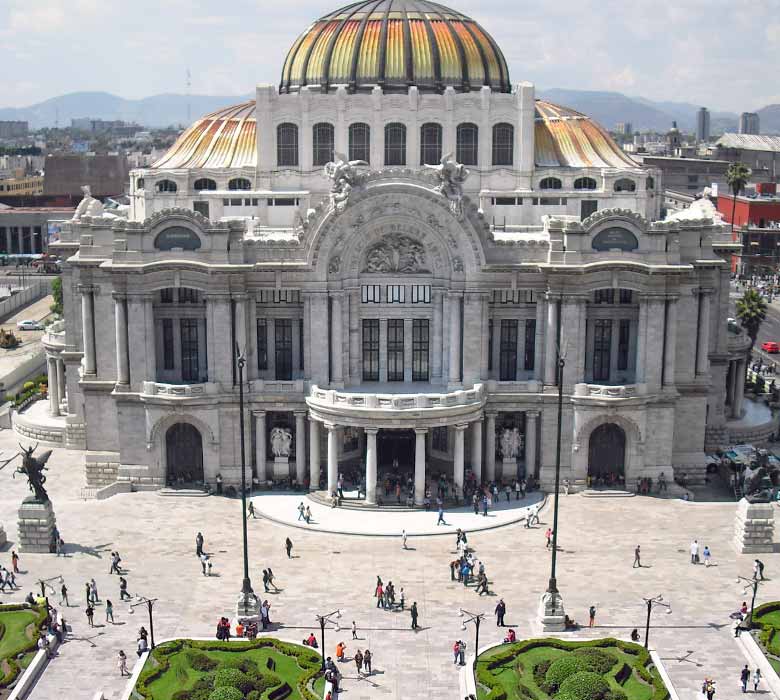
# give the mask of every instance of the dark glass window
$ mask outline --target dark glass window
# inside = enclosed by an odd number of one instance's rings
[[[313,166],[323,166],[329,162],[333,161],[334,155],[334,128],[332,124],[322,122],[313,126],[313,140],[312,144],[313,150]]]
[[[292,319],[275,319],[274,327],[275,333],[275,378],[278,380],[292,380]]]
[[[442,126],[436,123],[427,123],[422,125],[420,132],[420,165],[435,165],[439,164],[442,156]]]
[[[446,427],[435,427],[432,431],[432,449],[443,452],[448,452],[448,428]]]
[[[194,201],[192,210],[208,219],[210,215],[209,202],[207,201]]]
[[[614,289],[601,289],[595,291],[594,296],[594,304],[614,304]]]
[[[389,319],[387,322],[387,377],[388,381],[404,381],[404,323],[403,319]]]
[[[182,381],[199,381],[198,326],[198,319],[180,319],[181,345],[182,369]]]
[[[22,230],[23,247],[22,252],[29,255],[32,251],[32,236],[30,227],[24,226]]]
[[[299,340],[299,370],[305,370],[304,363],[305,352],[304,339],[304,323],[302,317],[298,322]]]
[[[174,356],[173,323],[173,319],[163,319],[162,323],[163,337],[163,368],[166,370],[173,370],[175,365]]]
[[[156,187],[158,192],[169,193],[173,193],[177,192],[177,186],[175,182],[166,179],[158,182]]]
[[[256,324],[257,348],[257,360],[258,370],[268,370],[268,334],[267,319],[257,319]]]
[[[166,304],[173,303],[174,293],[174,288],[165,288],[160,291],[160,302]]]
[[[364,381],[379,381],[379,354],[380,344],[379,323],[379,319],[363,319],[362,324],[362,377]]]
[[[514,129],[512,125],[507,123],[500,123],[493,126],[492,135],[492,165],[513,165],[513,135]]]
[[[539,184],[540,189],[562,189],[562,182],[559,178],[551,177],[546,177],[541,180]]]
[[[612,323],[611,319],[596,319],[594,323],[594,344],[593,367],[593,377],[594,381],[608,381],[610,374],[610,365],[611,345]]]
[[[636,192],[636,183],[632,180],[628,178],[624,178],[617,180],[614,184],[614,192]]]
[[[251,190],[252,186],[250,180],[246,178],[234,178],[229,181],[228,186],[228,190],[236,191],[243,190]]]
[[[630,320],[626,319],[621,319],[619,322],[619,333],[618,356],[618,370],[624,370],[628,369],[629,346],[630,332]]]
[[[349,126],[348,134],[349,140],[349,160],[362,160],[370,163],[370,125],[363,123],[354,123]]]
[[[180,304],[197,304],[201,302],[200,292],[198,290],[190,288],[179,288],[178,293],[178,300]]]
[[[277,128],[277,165],[280,167],[297,167],[299,163],[298,156],[298,128],[295,124],[289,123],[282,123]]]
[[[524,362],[524,370],[533,370],[535,365],[535,347],[536,325],[536,319],[526,319],[525,324]]]
[[[392,123],[385,126],[385,133],[384,162],[385,166],[402,166],[406,165],[406,128],[403,124],[397,123]]]
[[[502,319],[500,331],[500,374],[499,379],[502,381],[512,381],[516,379],[517,361],[518,327],[518,319]]]
[[[0,253],[8,253],[8,248],[6,231],[6,227],[0,227]]]
[[[19,253],[19,227],[13,226],[10,227],[11,245],[11,253]]]
[[[596,181],[592,178],[588,177],[577,178],[574,182],[574,190],[593,190],[597,189],[597,185]]]
[[[192,188],[196,191],[212,191],[217,189],[217,183],[213,179],[207,178],[200,178],[195,181]]]
[[[633,297],[632,290],[624,289],[619,289],[619,304],[631,304],[633,301]]]
[[[491,371],[493,370],[493,360],[494,338],[494,323],[493,319],[489,319],[488,324],[488,370]]]
[[[478,128],[476,124],[468,123],[459,124],[456,131],[456,160],[460,163],[466,165],[478,165]]]
[[[412,323],[412,381],[429,381],[429,323],[428,319],[414,319]]]

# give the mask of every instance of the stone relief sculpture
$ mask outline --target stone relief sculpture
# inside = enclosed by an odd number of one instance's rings
[[[371,273],[384,273],[388,272],[409,273],[420,273],[429,272],[426,268],[426,257],[424,247],[416,240],[398,233],[392,233],[383,237],[381,241],[370,248],[367,253],[364,272]]]
[[[339,214],[346,208],[353,187],[360,182],[361,176],[356,166],[367,166],[368,162],[361,160],[348,161],[346,156],[336,152],[335,160],[327,163],[324,167],[324,175],[332,181],[330,197],[331,208]]]
[[[457,163],[452,153],[442,156],[439,166],[425,165],[424,167],[433,170],[439,180],[439,185],[434,189],[441,193],[448,199],[451,211],[460,218],[463,214],[463,207],[462,203],[463,195],[463,184],[471,173],[464,165]]]
[[[272,452],[275,458],[282,457],[289,457],[291,453],[292,441],[292,434],[289,429],[280,427],[275,427],[271,430],[270,439]]]
[[[71,220],[76,221],[80,220],[83,216],[98,217],[102,217],[104,213],[104,209],[102,203],[91,195],[91,189],[89,185],[84,185],[80,188],[84,196],[78,205]]]
[[[504,460],[514,459],[518,456],[523,446],[523,437],[519,434],[519,430],[516,426],[514,429],[505,428],[501,431],[499,440],[500,444],[501,455]]]
[[[330,259],[328,266],[328,272],[331,274],[338,274],[340,269],[341,263],[340,256],[336,255]]]

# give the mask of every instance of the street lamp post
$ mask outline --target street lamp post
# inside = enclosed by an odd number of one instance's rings
[[[62,575],[58,575],[47,579],[39,579],[38,583],[41,589],[41,597],[44,598],[45,604],[45,610],[48,617],[49,611],[49,604],[48,597],[46,593],[46,587],[50,588],[54,593],[54,588],[52,587],[50,582],[55,580],[61,583],[64,581]]]
[[[253,591],[249,575],[248,544],[246,509],[246,467],[245,444],[244,409],[243,377],[246,360],[244,356],[240,354],[238,346],[236,343],[236,354],[238,371],[239,393],[239,418],[241,465],[241,485],[243,552],[243,584],[237,607],[237,618],[257,617],[259,611],[258,600]]]
[[[477,659],[479,647],[479,634],[481,622],[485,617],[484,613],[475,614],[461,608],[460,611],[461,616],[467,616],[462,623],[462,629],[465,630],[468,623],[474,623],[475,627],[475,658],[474,662],[475,668]]]
[[[326,623],[331,621],[334,616],[337,618],[341,618],[341,611],[338,609],[330,613],[323,615],[316,615],[316,618],[320,625],[321,633],[321,643],[322,669],[324,672],[325,666],[325,631]],[[335,622],[337,632],[339,628],[338,622]]]
[[[150,631],[149,630],[151,643],[150,649],[151,647],[152,651],[155,647],[153,619],[153,608],[154,604],[159,599],[150,599],[143,596],[139,596],[139,601],[130,605],[129,607],[129,611],[132,615],[134,607],[141,605],[146,605],[148,612]]]
[[[654,606],[662,606],[667,608],[667,612],[671,614],[671,605],[663,601],[663,595],[659,595],[651,598],[642,598],[645,602],[647,609],[646,627],[645,634],[644,648],[648,650],[648,642],[650,626],[651,613]]]
[[[761,580],[755,577],[749,578],[737,575],[737,582],[741,581],[746,583],[745,591],[752,589],[752,595],[750,611],[750,622],[749,626],[752,630],[753,624],[753,618],[755,602],[757,595],[758,587],[761,582]]]

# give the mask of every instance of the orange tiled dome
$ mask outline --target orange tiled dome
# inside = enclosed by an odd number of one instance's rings
[[[353,91],[380,85],[385,91],[405,90],[411,85],[425,91],[441,91],[449,85],[460,91],[479,90],[484,84],[499,92],[509,92],[511,88],[508,70],[503,54],[491,36],[474,20],[458,12],[428,0],[363,0],[328,14],[316,21],[295,41],[286,58],[280,84],[280,92],[292,92],[305,85],[316,85],[325,90],[341,83]]]

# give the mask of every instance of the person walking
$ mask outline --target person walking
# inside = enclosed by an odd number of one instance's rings
[[[705,567],[709,567],[711,565],[710,561],[711,557],[711,552],[708,546],[705,545],[702,552],[702,559],[703,557]]]
[[[358,676],[361,676],[362,672],[363,658],[361,651],[357,649],[353,657],[356,667]]]
[[[515,497],[516,501],[520,501],[520,495],[521,489],[519,480],[515,480],[513,485],[515,493]]]
[[[256,516],[253,503],[251,500],[248,505],[247,514],[247,521],[251,515],[252,519],[256,519]]]
[[[472,497],[472,503],[474,515],[478,515],[479,513],[479,497],[477,492],[475,492]]]
[[[202,569],[202,573],[205,577],[206,575],[206,571],[208,559],[208,555],[204,552],[199,553],[199,557]]]
[[[98,589],[94,578],[91,578],[90,585],[92,597],[92,604],[99,602]]]
[[[297,507],[298,513],[298,521],[299,521],[305,518],[305,511],[306,509],[303,502],[302,500]]]
[[[764,565],[762,561],[755,559],[754,562],[754,579],[760,579],[761,581],[765,580],[764,573]]]
[[[713,700],[715,692],[715,684],[714,680],[705,678],[705,680],[702,689],[708,700]]]
[[[288,559],[292,558],[291,553],[293,548],[293,544],[290,538],[288,536],[285,541],[285,547]]]
[[[130,674],[127,667],[127,658],[123,650],[120,650],[118,654],[118,660],[117,664],[120,671],[120,677],[129,676]]]
[[[563,487],[565,495],[567,496],[569,495],[570,487],[570,483],[568,478],[565,478],[563,482]]]
[[[14,551],[12,551],[11,559],[12,561],[12,569],[14,574],[20,574],[18,566],[19,562],[19,558],[18,554]]]
[[[418,623],[418,613],[417,604],[415,600],[412,605],[410,609],[411,619],[411,629],[416,630],[419,628]]]
[[[371,676],[372,672],[372,655],[369,649],[366,649],[363,654],[363,664],[366,670],[366,674]]]
[[[305,508],[305,523],[310,524],[312,516],[311,511],[309,506],[307,505]]]
[[[483,495],[482,500],[482,513],[484,517],[487,517],[488,513],[488,499],[487,495]]]
[[[545,533],[546,541],[546,548],[549,550],[552,544],[552,529],[548,528]]]
[[[61,587],[61,604],[63,604],[67,607],[69,607],[68,594],[68,590],[64,582]]]
[[[694,539],[690,546],[691,564],[698,564],[699,560],[699,548],[698,541]]]
[[[94,609],[88,601],[85,612],[88,622],[89,627],[94,627]]]
[[[511,493],[512,489],[510,484],[507,483],[504,488],[505,495],[507,503],[510,502],[511,498]]]
[[[203,553],[204,538],[201,532],[199,531],[196,536],[196,556],[200,557]]]
[[[402,547],[404,550],[408,549],[407,544],[407,534],[404,528],[402,531]]]
[[[497,620],[496,624],[501,627],[505,627],[504,619],[506,608],[505,602],[501,598],[495,608],[495,613]]]
[[[742,692],[745,693],[747,692],[747,686],[751,676],[749,668],[746,663],[741,672],[740,677],[742,688]]]
[[[267,570],[268,572],[268,585],[273,587],[274,588],[274,592],[278,592],[280,590],[274,581],[274,575],[272,570],[269,566]]]
[[[457,641],[458,649],[458,662],[460,666],[465,666],[465,659],[466,643],[462,640]]]
[[[595,623],[596,613],[596,609],[595,605],[591,605],[589,609],[589,627],[594,627]]]
[[[446,525],[444,517],[443,503],[442,503],[441,499],[438,499],[438,515],[437,526],[441,524]]]
[[[635,549],[635,555],[633,564],[632,568],[641,568],[640,547],[640,545],[637,545]]]
[[[756,667],[753,673],[753,679],[754,692],[758,692],[758,687],[762,678],[760,668]]]
[[[114,623],[113,606],[112,602],[108,598],[105,604],[105,612],[106,622]]]
[[[127,591],[127,580],[123,577],[120,576],[120,600],[130,600],[131,598]]]
[[[85,591],[86,601],[88,605],[91,603],[91,585],[88,581],[85,584]]]
[[[353,619],[351,628],[352,634],[352,639],[354,640],[358,639],[356,623]]]

